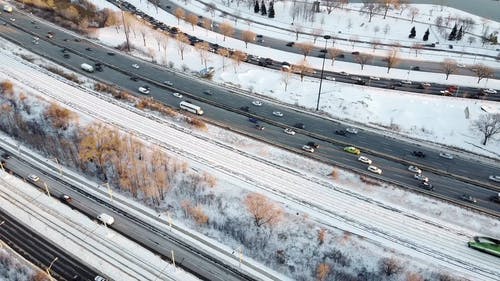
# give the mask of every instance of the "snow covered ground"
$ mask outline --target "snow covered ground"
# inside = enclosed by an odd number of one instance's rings
[[[133,131],[139,136],[146,138],[152,143],[165,144],[176,144],[175,150],[178,156],[189,161],[194,166],[200,166],[228,184],[223,190],[238,192],[238,188],[251,191],[257,190],[286,205],[292,210],[296,210],[311,217],[316,223],[348,230],[372,242],[412,257],[413,262],[420,264],[438,265],[460,273],[475,280],[495,280],[500,276],[500,272],[491,269],[500,268],[499,260],[485,258],[484,254],[473,251],[465,247],[466,240],[482,231],[498,233],[498,223],[484,218],[485,224],[458,226],[451,222],[396,205],[391,202],[382,202],[351,190],[348,188],[351,175],[342,180],[335,184],[324,176],[325,165],[319,175],[302,170],[291,171],[281,168],[282,163],[270,167],[259,157],[245,157],[241,152],[227,149],[216,142],[200,138],[197,131],[190,131],[188,135],[184,130],[179,131],[175,126],[166,126],[148,118],[132,114],[126,110],[106,102],[45,75],[40,72],[5,55],[5,62],[0,68],[2,73],[11,79],[22,81],[26,90],[46,97],[50,97],[99,119]],[[261,143],[258,147],[262,153],[269,154]],[[294,161],[288,156],[278,156],[287,159],[287,165]],[[360,183],[354,181],[350,183],[363,189]],[[455,208],[451,212],[466,211]],[[413,199],[415,204],[423,199]],[[486,224],[491,230],[481,228]],[[465,216],[476,216],[466,212]],[[304,193],[304,186],[309,192]],[[453,213],[448,220],[453,220]],[[167,150],[173,149],[166,145]]]
[[[31,263],[15,252],[7,245],[0,241],[0,280],[7,280],[30,281],[33,277],[37,269],[36,266],[32,265]]]

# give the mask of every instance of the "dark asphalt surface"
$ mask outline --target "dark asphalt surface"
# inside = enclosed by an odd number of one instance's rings
[[[35,24],[41,28],[36,30],[31,22],[18,14],[8,15],[16,18],[15,24],[39,35],[40,45],[33,45],[31,36],[8,26],[0,26],[3,36],[16,40],[25,47],[50,58],[56,63],[61,63],[75,70],[83,73],[79,66],[83,63],[92,63],[98,61],[104,63],[104,71],[90,74],[90,76],[105,80],[137,94],[138,86],[146,84],[151,86],[151,96],[177,109],[180,99],[171,96],[171,92],[176,91],[185,94],[184,100],[190,100],[204,108],[206,118],[225,124],[231,129],[241,130],[267,141],[281,144],[293,149],[298,149],[308,141],[314,140],[322,145],[313,156],[328,163],[344,166],[366,172],[366,166],[356,160],[357,156],[345,153],[342,148],[347,145],[353,145],[361,148],[363,155],[370,157],[384,172],[380,178],[417,188],[418,183],[407,169],[410,164],[419,166],[435,186],[435,193],[455,199],[459,199],[459,194],[468,193],[478,198],[480,206],[499,212],[500,206],[487,200],[500,189],[500,184],[488,180],[489,175],[499,175],[499,160],[486,162],[457,156],[451,160],[439,157],[440,150],[429,149],[416,143],[394,139],[385,135],[362,130],[356,135],[338,136],[333,132],[346,127],[334,121],[327,120],[272,103],[266,102],[260,107],[253,106],[251,102],[256,99],[233,93],[225,89],[211,85],[200,79],[196,80],[163,69],[158,66],[136,60],[113,51],[114,56],[108,55],[109,49],[103,49],[86,40],[76,43],[71,35],[40,23]],[[297,130],[298,134],[292,137],[282,133],[283,128],[292,126],[298,122],[305,124],[307,130]],[[253,123],[248,122],[248,116],[257,117],[266,129],[262,131],[255,130]],[[414,150],[422,151],[427,154],[427,158],[418,158],[411,155]],[[67,47],[71,55],[69,59],[64,59],[61,46]],[[175,89],[161,85],[164,80],[173,81]],[[43,36],[49,31],[53,31],[57,35],[52,39],[47,39]],[[277,117],[271,114],[276,110],[281,111],[285,117]],[[240,106],[249,106],[250,114],[239,110]],[[139,81],[135,82],[129,79],[131,75],[141,77]],[[202,93],[209,88],[214,94],[209,96]],[[140,69],[135,69],[130,66],[134,63],[140,64]],[[85,50],[89,46],[91,51]],[[83,58],[77,54],[88,57]]]
[[[53,264],[50,272],[53,278],[61,281],[68,280],[75,281],[79,280],[83,281],[86,280],[93,281],[98,274],[87,266],[82,261],[71,255],[57,245],[50,243],[41,235],[33,231],[27,226],[21,223],[0,209],[0,222],[4,221],[0,228],[0,239],[11,248],[44,271],[57,256],[57,260]]]

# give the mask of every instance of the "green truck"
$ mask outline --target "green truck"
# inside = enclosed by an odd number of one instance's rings
[[[490,254],[495,256],[500,257],[500,240],[492,238],[475,236],[474,238],[473,236],[473,241],[468,242],[468,246],[471,248]]]

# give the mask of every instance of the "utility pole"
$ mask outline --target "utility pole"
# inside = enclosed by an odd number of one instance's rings
[[[320,75],[320,81],[318,93],[316,111],[320,110],[319,109],[320,97],[321,93],[322,83],[324,71],[324,67],[326,58],[326,53],[327,52],[323,53],[323,58],[322,67]],[[326,52],[328,38],[329,39],[331,39],[331,36],[327,35],[322,36],[325,40],[325,50]]]
[[[46,270],[46,272],[51,280],[53,280],[53,279],[50,273],[51,268],[54,263],[54,262],[58,260],[58,257],[55,257],[53,261],[51,262],[49,266]]]
[[[126,39],[127,51],[130,52],[129,33],[128,35],[128,32],[127,27],[124,16],[124,12],[125,11],[121,10],[122,20],[124,28],[125,35]]]

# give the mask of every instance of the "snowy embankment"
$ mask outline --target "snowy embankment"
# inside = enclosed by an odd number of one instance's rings
[[[481,134],[470,127],[475,119],[484,113],[482,107],[490,108],[489,112],[500,112],[500,103],[478,100],[426,95],[340,83],[323,80],[320,110],[337,119],[356,122],[359,127],[365,124],[378,130],[391,130],[391,133],[458,148],[500,159],[500,140],[494,138],[485,146],[481,145]],[[209,53],[207,59],[209,64],[217,69],[214,79],[215,82],[231,85],[294,105],[303,106],[311,110],[315,108],[319,79],[305,78],[303,82],[297,75],[284,75],[280,72],[243,63],[239,67],[226,58],[224,65],[220,56]],[[200,55],[189,45],[182,61],[178,51],[176,41],[172,39],[167,42],[167,52],[157,50],[157,45],[153,31],[149,29],[146,34],[146,48],[140,35],[129,37],[135,49],[134,55],[150,61],[151,57],[143,54],[151,54],[158,63],[165,65],[172,61],[175,69],[181,69],[183,65],[192,70],[198,70],[204,67],[200,60]],[[182,29],[201,38],[207,34],[209,42],[214,40],[231,48],[242,49],[243,42],[229,38],[224,43],[221,36],[195,26],[193,33],[190,26],[180,21]],[[118,34],[115,28],[95,30],[95,36],[100,42],[113,47],[122,44],[125,40],[122,30]],[[260,50],[262,56],[293,62],[294,58],[299,60],[304,57],[250,44],[249,51]],[[151,5],[147,8],[145,4],[136,3],[151,15],[165,22],[176,25],[176,19],[171,15],[161,11],[157,14]],[[413,75],[419,75],[421,81],[436,82],[443,82],[441,75],[412,71],[409,78],[417,80]],[[359,72],[359,65],[346,63],[351,69],[344,68],[338,61],[332,67],[328,61],[326,67],[339,71],[351,71]],[[449,82],[457,84],[464,81],[473,81],[472,85],[477,86],[475,77],[451,76]],[[495,87],[500,89],[500,80],[490,79],[481,81],[481,86]],[[403,79],[408,78],[408,71],[393,69],[389,75]],[[321,58],[308,58],[309,63],[316,68],[321,68]],[[386,69],[379,67],[375,76],[386,76]],[[373,66],[365,66],[366,70]]]
[[[36,272],[38,269],[37,267],[12,250],[9,246],[5,244],[0,240],[0,280],[4,280],[7,281],[11,280],[22,281],[30,281],[34,280]]]
[[[203,163],[218,177],[244,183],[241,187],[262,192],[274,199],[307,214],[317,222],[347,230],[385,247],[401,252],[422,263],[427,262],[462,274],[476,280],[494,280],[499,278],[500,273],[493,268],[500,268],[500,261],[492,259],[485,259],[484,254],[468,249],[464,243],[478,231],[452,225],[435,218],[429,218],[413,211],[404,210],[369,199],[362,195],[353,193],[326,180],[306,173],[285,171],[280,165],[270,166],[256,158],[246,158],[236,151],[230,151],[214,142],[203,140],[194,131],[189,134],[175,126],[166,126],[148,118],[134,114],[118,106],[105,102],[98,98],[45,75],[34,69],[6,57],[5,62],[1,67],[3,74],[12,79],[25,83],[25,88],[68,105],[81,112],[85,112],[95,118],[135,133],[140,137],[158,144],[192,162]],[[304,187],[309,191],[304,194]]]

